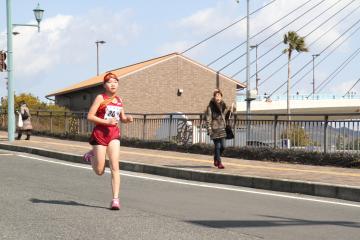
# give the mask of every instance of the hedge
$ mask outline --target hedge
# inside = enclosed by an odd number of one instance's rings
[[[267,147],[259,147],[255,148],[251,147],[227,147],[222,155],[225,157],[241,159],[266,161],[286,163],[323,166],[332,166],[348,168],[360,168],[360,154],[356,153],[340,152],[336,152],[324,153],[300,150],[284,149],[275,149]],[[121,138],[121,145],[123,146],[137,148],[141,148],[189,153],[208,155],[213,155],[213,145],[205,144],[179,145],[174,142],[169,142],[149,140],[145,140],[126,138]],[[89,136],[83,135],[59,134],[44,132],[36,132],[35,130],[34,134],[44,136],[65,139],[80,141],[88,141]]]

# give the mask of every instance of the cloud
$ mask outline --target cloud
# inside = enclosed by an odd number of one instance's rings
[[[340,38],[337,42],[322,55],[324,56],[342,41],[347,36],[342,36],[344,31],[356,21],[356,17],[360,11],[354,12],[351,17],[340,23],[335,28],[331,28],[349,13],[359,6],[359,2],[350,0],[342,1],[335,0],[321,1],[311,1],[305,5],[308,0],[293,0],[290,5],[288,0],[278,0],[250,17],[250,35],[253,36],[277,21],[279,21],[251,40],[251,45],[260,43],[272,35],[273,36],[260,45],[258,50],[260,55],[267,54],[259,59],[260,68],[269,63],[281,54],[284,47],[282,43],[283,35],[288,31],[297,31],[302,36],[310,35],[305,38],[307,45],[317,40],[310,48],[310,53],[303,54],[294,61],[293,71],[297,71],[311,59],[311,54],[319,53],[332,43],[335,39]],[[219,1],[212,6],[201,9],[172,23],[171,28],[176,34],[177,38],[164,44],[161,48],[177,48],[185,43],[189,43],[184,49],[202,40],[246,15],[244,0],[239,6],[233,0]],[[203,63],[208,64],[241,43],[246,40],[246,21],[244,20],[208,41],[185,54]],[[324,72],[328,73],[332,71],[332,67],[341,54],[352,52],[351,43],[355,41],[354,36],[333,53],[324,63]],[[246,52],[246,44],[241,46],[211,66],[219,70]],[[273,76],[264,87],[269,91],[276,89],[286,76],[286,68],[284,70]],[[286,63],[286,57],[279,59],[261,71],[260,75],[264,79],[281,66]],[[245,56],[236,61],[222,72],[230,76],[245,66]],[[251,5],[251,12],[270,2],[270,0],[263,0]],[[302,89],[310,90],[311,86],[307,80],[301,82],[297,87]],[[280,21],[277,20],[299,7],[301,8]],[[240,80],[245,78],[245,71],[235,77]],[[327,34],[320,38],[318,38],[327,31]],[[252,65],[252,73],[256,66]],[[336,12],[345,7],[340,13]],[[254,54],[249,58],[254,59]],[[335,16],[328,20],[333,14]],[[303,75],[303,71],[298,75]]]
[[[345,94],[354,84],[358,79],[352,78],[354,79],[348,79],[344,81],[338,82],[335,84],[329,86],[326,90],[328,92],[330,92],[336,94]],[[356,85],[351,91],[352,93],[356,92],[359,93],[360,89],[359,85]]]
[[[230,7],[222,3],[220,3],[213,8],[208,8],[198,11],[192,15],[181,19],[174,25],[178,27],[192,30],[193,34],[200,35],[206,34],[210,34],[218,30],[231,23],[234,19],[235,15],[233,16],[226,15],[224,14],[227,10]]]
[[[187,48],[189,45],[190,47],[190,43],[186,41],[178,41],[176,42],[166,43],[161,46],[157,49],[157,52],[162,55],[167,54],[174,52],[181,52]]]
[[[109,12],[104,9],[96,9],[83,16],[76,17],[68,15],[58,15],[49,18],[45,18],[41,24],[41,31],[39,34],[35,28],[18,27],[13,29],[21,33],[13,38],[14,58],[14,63],[16,75],[20,77],[30,77],[44,72],[53,70],[61,64],[66,65],[78,64],[87,61],[93,54],[95,47],[94,42],[99,39],[104,40],[113,47],[126,46],[135,38],[140,34],[141,28],[136,22],[132,20],[132,11],[127,9],[121,12]]]
[[[280,31],[264,43],[264,47],[272,46],[281,41],[284,34],[288,31],[302,29],[299,34],[306,35],[332,15],[349,3],[349,1],[344,1],[340,2],[335,0],[327,1],[321,3],[312,1],[304,6],[304,3],[308,0],[295,0],[290,6],[288,0],[278,0],[250,17],[250,29],[251,35],[258,33],[293,10],[303,5],[300,9],[272,26],[268,29],[252,40],[252,42],[256,43],[260,42],[273,33]],[[173,24],[173,27],[181,29],[189,34],[183,36],[188,38],[187,40],[196,38],[200,40],[230,24],[245,15],[244,6],[240,7],[232,0],[226,1],[218,1],[215,6],[202,9],[189,16],[184,17]],[[246,36],[246,21],[243,21],[217,36],[215,41],[224,43],[245,40]],[[350,5],[320,28],[313,32],[308,38],[309,41],[315,39],[328,29],[332,25],[339,21],[344,15],[357,7],[355,1]],[[341,24],[336,28],[332,29],[327,36],[320,39],[315,46],[320,49],[325,47],[332,41],[328,40],[339,37],[347,24]],[[319,15],[330,7],[336,3],[334,7],[327,11],[310,25],[308,22]],[[263,1],[257,6],[251,6],[251,12],[267,3],[270,1]],[[291,21],[295,21],[287,27],[286,25]],[[310,11],[305,14],[309,9]],[[303,25],[308,24],[308,26]]]
[[[74,16],[61,14],[54,16],[46,17],[41,23],[41,31],[39,34],[36,28],[22,27],[15,28],[20,34],[13,37],[14,67],[15,89],[17,93],[26,92],[30,92],[41,97],[57,89],[60,89],[92,76],[96,71],[96,48],[95,41],[100,40],[105,40],[106,44],[101,50],[100,55],[104,56],[100,62],[100,68],[105,65],[109,66],[118,62],[118,51],[122,50],[137,40],[142,32],[142,28],[134,18],[134,12],[130,9],[118,11],[101,8],[97,8],[84,13],[83,15]],[[0,35],[0,49],[6,49],[6,31],[5,29]],[[5,80],[0,87],[0,96],[6,95]],[[27,22],[33,24],[35,22]]]

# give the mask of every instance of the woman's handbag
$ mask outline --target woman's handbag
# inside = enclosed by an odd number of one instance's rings
[[[18,120],[17,127],[22,128],[23,126],[23,122],[22,117],[20,112],[18,115]]]
[[[27,120],[29,117],[29,115],[27,111],[25,109],[23,114],[21,114],[22,120]]]
[[[226,133],[226,139],[233,139],[234,138],[234,134],[230,125],[226,125],[225,129]]]
[[[221,113],[222,116],[226,126],[225,127],[226,137],[224,138],[229,139],[233,139],[234,137],[234,133],[233,133],[231,125],[227,123],[224,117],[223,113]],[[231,114],[232,112],[230,111],[229,118],[230,120]],[[233,108],[233,103],[231,108],[232,110]]]

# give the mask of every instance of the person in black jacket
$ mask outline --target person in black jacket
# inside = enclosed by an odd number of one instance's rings
[[[230,114],[234,109],[229,109],[223,100],[223,94],[220,89],[216,89],[213,93],[213,97],[210,101],[207,107],[206,112],[206,116],[208,135],[210,135],[211,140],[213,140],[214,144],[214,166],[218,167],[219,169],[223,169],[224,167],[221,160],[221,156],[225,148],[225,142],[226,132],[225,128],[226,126],[226,122],[229,118]]]

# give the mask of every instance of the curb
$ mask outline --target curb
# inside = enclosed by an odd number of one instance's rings
[[[319,183],[300,181],[275,179],[259,177],[245,176],[207,172],[190,170],[138,163],[123,161],[120,164],[122,170],[144,173],[194,181],[232,185],[253,188],[275,191],[304,194],[315,196],[340,199],[352,201],[360,202],[360,188],[338,185],[330,185]],[[16,146],[0,143],[0,149],[12,151],[23,152],[56,159],[78,163],[83,163],[82,156],[68,153],[51,151],[39,148]]]

